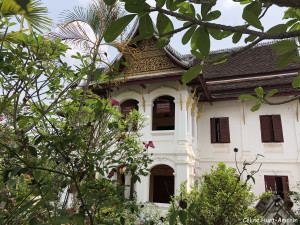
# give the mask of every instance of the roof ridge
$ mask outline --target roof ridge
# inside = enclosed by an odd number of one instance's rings
[[[234,51],[244,48],[246,46],[238,46],[236,47],[220,49],[211,51],[210,50],[210,54],[215,54],[227,52]],[[256,44],[256,45],[251,48],[254,48],[266,46],[269,46],[280,41],[285,40],[296,40],[293,38],[285,38],[287,39],[273,40],[264,42]],[[182,56],[185,58],[190,58],[195,56],[191,54],[190,54],[186,54]]]

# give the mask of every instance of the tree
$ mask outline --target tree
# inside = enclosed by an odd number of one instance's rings
[[[53,32],[48,35],[55,39],[60,39],[65,41],[65,43],[71,43],[79,45],[83,48],[90,57],[86,57],[92,68],[97,67],[110,66],[107,62],[107,53],[100,51],[102,46],[107,45],[117,47],[121,46],[120,43],[104,42],[104,31],[123,14],[119,5],[115,3],[108,5],[106,5],[103,0],[94,0],[92,4],[87,7],[89,8],[78,7],[74,8],[74,11],[67,10],[64,14],[65,22],[58,25],[59,31],[58,33]],[[97,69],[86,73],[87,79],[83,89],[83,96],[79,112],[83,106],[83,103],[89,86],[92,81],[100,81],[103,70],[101,69]],[[94,36],[95,40],[88,35],[88,29],[91,29]],[[111,75],[114,77],[119,75],[119,73],[113,72],[113,69],[110,69]]]
[[[180,194],[174,197],[170,210],[169,209],[170,224],[175,224],[176,220],[181,222],[183,224],[229,224],[245,224],[243,219],[250,219],[247,221],[259,221],[260,216],[258,214],[255,208],[250,207],[255,203],[256,198],[251,191],[251,186],[246,182],[240,180],[240,175],[236,169],[229,167],[227,168],[225,164],[220,162],[215,168],[213,165],[211,172],[204,175],[195,181],[195,184],[191,187],[191,191],[187,193],[185,183],[181,184]],[[261,223],[251,222],[249,224],[259,224]]]
[[[105,223],[111,213],[118,218],[120,223],[126,221],[121,215],[124,210],[136,212],[137,208],[134,201],[123,196],[124,189],[128,184],[123,185],[112,177],[117,173],[128,175],[133,183],[139,181],[139,177],[148,174],[147,166],[151,161],[146,152],[145,147],[136,139],[141,135],[137,132],[143,125],[143,120],[136,111],[125,117],[120,113],[118,108],[119,102],[113,99],[103,99],[90,91],[75,88],[80,81],[85,81],[85,76],[93,74],[96,70],[95,65],[88,62],[89,55],[75,55],[83,63],[74,70],[61,60],[68,48],[60,39],[51,41],[33,32],[29,34],[13,32],[15,43],[5,42],[5,37],[12,33],[6,32],[0,44],[0,84],[1,88],[0,109],[0,186],[1,193],[0,202],[0,224],[59,224],[63,223],[90,224],[96,224]],[[1,20],[4,26],[0,30],[5,30],[12,25],[7,17]],[[106,76],[100,76],[98,80],[107,81]],[[73,200],[70,199],[70,192],[73,192]],[[137,129],[129,129],[134,125]],[[96,53],[94,63],[98,58]]]
[[[225,62],[227,58],[238,54],[254,46],[264,40],[273,40],[289,38],[299,38],[300,34],[299,11],[299,3],[294,0],[289,1],[265,0],[234,0],[244,5],[243,16],[245,23],[239,26],[230,26],[212,22],[221,16],[221,11],[214,10],[217,0],[156,0],[156,6],[152,7],[143,0],[138,1],[128,0],[124,0],[125,4],[125,8],[129,14],[119,19],[109,27],[104,35],[106,41],[113,41],[134,18],[138,16],[140,27],[139,36],[130,41],[133,43],[142,39],[146,39],[154,35],[158,35],[157,47],[164,47],[169,39],[176,33],[186,31],[182,38],[182,43],[186,44],[190,42],[191,53],[196,57],[202,60],[203,64],[192,68],[183,74],[182,81],[188,82],[195,78],[202,70],[205,65]],[[247,35],[243,40],[248,44],[244,47],[226,54],[220,54],[212,58],[209,54],[211,38],[221,40],[232,35],[232,42],[236,43],[240,41],[243,35]],[[293,60],[299,61],[300,59],[297,54],[298,44],[290,40],[282,40],[273,45],[272,48],[276,49],[277,53],[282,55],[277,65],[279,67],[284,67]],[[281,24],[277,24],[265,32],[261,20],[273,5],[288,7],[283,18],[288,22]],[[281,104],[296,100],[300,98],[300,96],[296,96],[286,101],[280,102],[273,102],[267,99],[275,94],[278,90],[272,90],[265,96],[264,91],[261,87],[256,90],[257,96],[243,95],[239,99],[250,99],[258,101],[253,109],[258,109],[261,103],[274,104]],[[183,26],[177,29],[174,28],[172,21],[169,17],[173,17],[180,21],[184,22]],[[156,24],[156,33],[150,14],[154,12],[158,12]],[[293,82],[293,87],[296,88],[300,86],[300,72]],[[117,1],[104,1],[109,5]],[[196,8],[201,8],[200,12],[196,12]]]

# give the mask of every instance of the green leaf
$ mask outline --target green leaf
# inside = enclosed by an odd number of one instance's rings
[[[236,33],[238,32],[234,33],[234,36],[233,34],[232,39],[233,43],[238,43],[240,40],[242,36],[242,33]]]
[[[125,7],[125,8],[127,12],[136,13],[143,13],[145,9],[149,9],[150,7],[151,6],[144,1],[146,0],[126,0]]]
[[[221,30],[212,28],[207,28],[209,33],[214,39],[219,40],[223,39],[223,35],[222,34],[223,32]]]
[[[200,49],[199,50],[203,56],[207,57],[209,55],[210,45],[210,40],[209,35],[206,29],[202,27],[198,27],[194,33],[193,33],[191,42],[191,46],[192,50]]]
[[[179,214],[180,222],[184,225],[186,224],[187,216],[187,212],[183,211],[179,211]]]
[[[214,1],[211,3],[212,2],[206,3],[202,3],[201,6],[201,16],[204,17],[216,3],[216,1]]]
[[[244,42],[245,40],[245,43],[252,42],[258,37],[254,35],[250,35],[246,38],[245,38]]]
[[[252,3],[248,5],[244,8],[242,18],[247,22],[254,27],[258,28],[259,29],[263,30],[262,24],[261,23],[258,17],[261,11],[261,3],[256,2],[252,2]]]
[[[172,225],[174,225],[177,217],[178,215],[178,211],[173,211],[170,216],[169,220],[169,224]]]
[[[172,22],[169,17],[163,14],[164,13],[159,13],[157,17],[157,24],[156,26],[159,33],[159,34],[163,34],[174,30],[174,27]],[[170,36],[171,35],[167,36],[170,37]]]
[[[192,80],[198,75],[199,75],[202,70],[204,66],[205,65],[200,65],[195,67],[194,67],[185,72],[182,77],[182,81],[186,83],[187,83]]]
[[[130,41],[129,44],[133,44],[141,40],[147,39],[147,36],[145,35],[139,35],[137,36]]]
[[[221,15],[221,12],[218,10],[214,11],[213,11],[207,14],[203,19],[205,21],[210,21],[218,19]]]
[[[256,104],[251,107],[251,111],[254,112],[258,110],[261,106],[261,102],[259,101],[257,101]]]
[[[267,33],[281,33],[286,32],[287,28],[287,25],[285,24],[279,24],[275,26],[274,26],[267,31]]]
[[[278,61],[277,63],[277,67],[282,68],[289,64],[296,56],[297,55],[297,51],[295,50],[288,52],[283,55]]]
[[[194,203],[193,203],[189,206],[188,211],[190,212],[194,211],[196,209],[197,205]]]
[[[264,98],[268,98],[271,97],[279,91],[277,89],[273,89],[271,90],[266,94]]]
[[[184,45],[188,43],[192,36],[197,26],[193,26],[183,35],[182,40],[182,44]]]
[[[123,31],[127,26],[134,18],[137,15],[135,14],[129,14],[131,15],[127,15],[123,17],[122,17],[111,24],[107,29],[104,34],[104,38],[106,42],[111,42],[115,40]]]
[[[193,5],[186,2],[182,2],[184,3],[177,4],[177,7],[181,8],[179,10],[179,14],[185,15],[191,17],[195,17],[195,9]]]
[[[154,29],[152,20],[149,14],[144,14],[141,18],[140,16],[139,25],[139,31],[142,36],[151,37],[154,33]]]
[[[114,4],[115,4],[116,0],[104,0],[105,4],[110,5],[110,6]]]
[[[241,94],[243,95],[239,95],[238,98],[238,99],[243,100],[256,100],[258,99],[254,96],[247,94]]]
[[[166,40],[166,38],[159,38],[156,42],[156,47],[159,49],[161,49],[165,47],[167,43]]]
[[[298,72],[298,76],[293,80],[292,85],[294,88],[298,88],[300,85],[300,69]]]
[[[205,56],[208,56],[209,55],[210,47],[210,39],[208,31],[204,28],[201,28],[200,31],[200,36],[199,49],[201,53]]]
[[[19,116],[17,119],[19,127],[21,128],[25,128],[26,126],[30,121],[31,117],[29,116]]]
[[[284,52],[295,49],[299,46],[293,41],[283,40],[284,41],[280,41],[272,45],[271,48],[277,51],[276,54],[282,54]]]
[[[37,158],[37,151],[35,147],[33,146],[29,146],[27,147],[31,155]]]
[[[262,87],[258,87],[254,89],[254,90],[259,98],[262,98],[264,94],[264,91]]]
[[[191,53],[198,58],[204,60],[204,56],[199,52],[195,50],[191,50]]]
[[[164,5],[166,1],[167,0],[156,0],[156,5],[158,8],[162,8]]]

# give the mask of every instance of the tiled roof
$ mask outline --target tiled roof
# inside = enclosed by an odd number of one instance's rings
[[[214,65],[209,65],[205,67],[203,71],[203,75],[205,79],[211,79],[237,76],[256,75],[268,73],[275,73],[293,70],[296,70],[300,68],[300,63],[294,61],[285,67],[280,69],[275,65],[281,56],[276,55],[276,52],[270,48],[270,45],[261,45],[242,52],[235,56],[230,58],[225,62],[220,64]],[[195,59],[193,65],[194,66],[199,65],[202,61],[198,59]],[[217,55],[215,53],[210,56]]]

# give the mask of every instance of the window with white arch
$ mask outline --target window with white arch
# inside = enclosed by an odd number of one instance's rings
[[[138,110],[137,111],[139,110],[138,103],[138,101],[134,99],[130,99],[125,101],[120,104],[121,110],[122,115],[123,113],[124,118],[126,118],[128,114],[134,110]],[[137,125],[134,121],[132,125],[133,126],[128,127],[127,130],[128,132],[129,128],[133,130],[133,131],[137,129]]]
[[[165,95],[159,97],[154,100],[153,104],[152,125],[152,129],[153,131],[158,130],[175,130],[175,107],[174,98],[171,96]]]
[[[159,164],[161,165],[157,165],[151,169],[150,174],[149,196],[149,200],[150,202],[161,203],[170,203],[171,200],[173,195],[174,195],[175,185],[174,169],[173,168],[169,166],[164,164]]]

